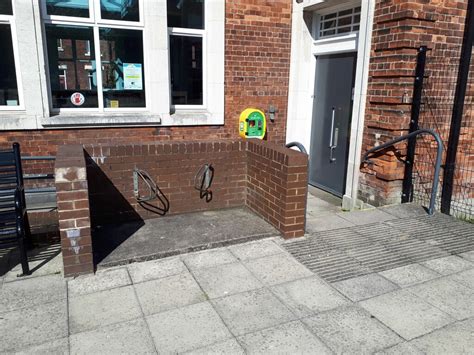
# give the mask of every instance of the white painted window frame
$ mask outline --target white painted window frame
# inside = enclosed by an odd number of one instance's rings
[[[169,95],[170,99],[169,104],[173,114],[169,115],[163,115],[162,125],[167,126],[192,125],[224,125],[224,85],[225,71],[224,67],[225,61],[225,0],[204,0],[205,9],[204,14],[204,29],[199,30],[189,29],[179,29],[178,31],[182,33],[186,32],[196,34],[200,33],[203,37],[203,105],[179,105],[171,106],[171,86],[169,81],[168,85],[170,89]]]
[[[100,0],[89,0],[89,18],[49,15],[48,16],[45,1],[41,1],[43,33],[45,33],[45,25],[65,25],[85,27],[91,27],[93,31],[96,68],[102,68],[102,63],[100,49],[100,41],[99,28],[109,28],[142,31],[144,67],[145,71],[148,66],[145,45],[143,10],[143,0],[139,0],[139,15],[140,21],[105,20],[101,18],[100,7]],[[54,108],[53,104],[49,68],[49,63],[46,67],[47,76],[49,104],[50,111],[54,114],[84,113],[91,112],[100,114],[103,113],[119,113],[148,112],[149,99],[147,76],[144,71],[145,81],[145,107],[105,108],[104,103],[102,81],[102,70],[96,70],[98,108]],[[46,52],[47,63],[50,62]]]
[[[19,57],[18,42],[16,25],[15,14],[15,10],[13,7],[13,15],[0,15],[0,24],[9,24],[12,37],[13,51],[15,66],[15,71],[18,91],[19,105],[16,106],[0,105],[0,112],[7,111],[24,111],[25,109],[22,80],[21,73]]]
[[[200,38],[202,39],[202,56],[203,64],[202,62],[203,70],[203,105],[174,105],[173,106],[171,102],[171,107],[172,111],[200,110],[207,110],[207,74],[208,70],[207,63],[207,40],[206,29],[195,29],[183,28],[169,27],[168,32],[169,36],[178,36]],[[171,80],[170,82],[170,95],[171,93]],[[170,54],[170,64],[172,59]]]
[[[120,109],[100,112],[96,108],[90,109],[62,109],[59,116],[42,119],[43,126],[98,126],[109,125],[120,126],[120,122],[129,125],[134,125],[134,118],[137,125],[145,125],[149,122],[154,125],[171,126],[224,125],[225,104],[224,89],[225,68],[225,0],[205,0],[205,24],[201,34],[203,38],[203,105],[183,105],[171,106],[171,97],[169,63],[169,34],[167,24],[167,9],[166,0],[141,0],[140,7],[140,18],[143,28],[146,99],[146,108],[122,108],[125,112],[119,112]],[[40,0],[43,34],[45,23],[61,23],[64,18],[69,25],[71,18],[63,16],[47,16],[44,1]],[[50,111],[54,114],[60,113],[51,111],[51,91],[49,72],[49,66],[46,65],[45,80],[47,84]],[[74,17],[75,25],[84,26],[91,22],[89,19]],[[115,25],[114,21],[104,20],[100,23],[109,27]],[[90,114],[98,117],[97,124],[91,123],[93,119]],[[94,8],[94,0],[89,0],[90,8]],[[123,21],[117,21],[116,25],[131,23]],[[160,70],[150,70],[151,64]],[[176,29],[180,33],[188,30]],[[117,113],[124,116],[110,116]],[[45,49],[45,58],[47,64],[47,53]],[[90,11],[98,12],[101,8]],[[84,113],[90,116],[85,119]],[[98,43],[96,37],[94,41]]]
[[[354,8],[361,7],[361,2],[357,3],[349,3],[335,9],[334,8],[330,8],[318,11],[317,16],[317,20],[314,24],[313,29],[314,38],[322,39],[326,39],[341,36],[352,33],[358,33],[359,29],[353,31],[353,27],[358,26],[360,27],[360,22],[354,22],[354,18],[357,14],[360,17],[361,12],[354,12]],[[330,14],[337,13],[350,9],[353,10],[351,14],[342,16],[337,16],[332,19],[331,20],[337,20],[348,17],[352,17],[351,23],[349,25],[339,26],[337,25],[333,28],[321,30],[320,26],[322,22],[326,22],[330,20],[328,20],[323,20],[322,17]],[[347,32],[321,36],[321,32],[325,32],[333,30],[337,31],[339,28],[351,27],[351,30]]]

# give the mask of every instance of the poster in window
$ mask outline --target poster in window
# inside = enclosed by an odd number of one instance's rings
[[[124,90],[143,90],[142,75],[142,64],[138,63],[123,63],[124,86]]]

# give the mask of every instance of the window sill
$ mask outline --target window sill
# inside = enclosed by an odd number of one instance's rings
[[[137,113],[119,114],[113,114],[109,113],[88,115],[86,114],[61,114],[42,119],[41,123],[43,127],[59,128],[66,127],[68,128],[73,127],[113,127],[128,126],[126,127],[135,126],[160,126],[162,122],[160,115]]]
[[[224,114],[212,113],[205,109],[192,109],[186,110],[182,109],[178,109],[169,115],[164,115],[162,125],[165,126],[189,126],[212,125],[224,125]]]

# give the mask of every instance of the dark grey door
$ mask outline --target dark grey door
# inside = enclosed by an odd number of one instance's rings
[[[355,77],[356,53],[348,53],[344,54],[317,56],[312,128],[311,137],[310,164],[309,180],[311,184],[336,195],[340,196],[344,194],[350,136],[350,129],[354,81]]]

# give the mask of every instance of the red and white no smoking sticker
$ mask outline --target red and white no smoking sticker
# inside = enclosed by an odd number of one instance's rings
[[[72,94],[70,98],[72,104],[76,106],[80,106],[84,104],[85,100],[85,98],[83,94],[78,92],[76,92]]]

